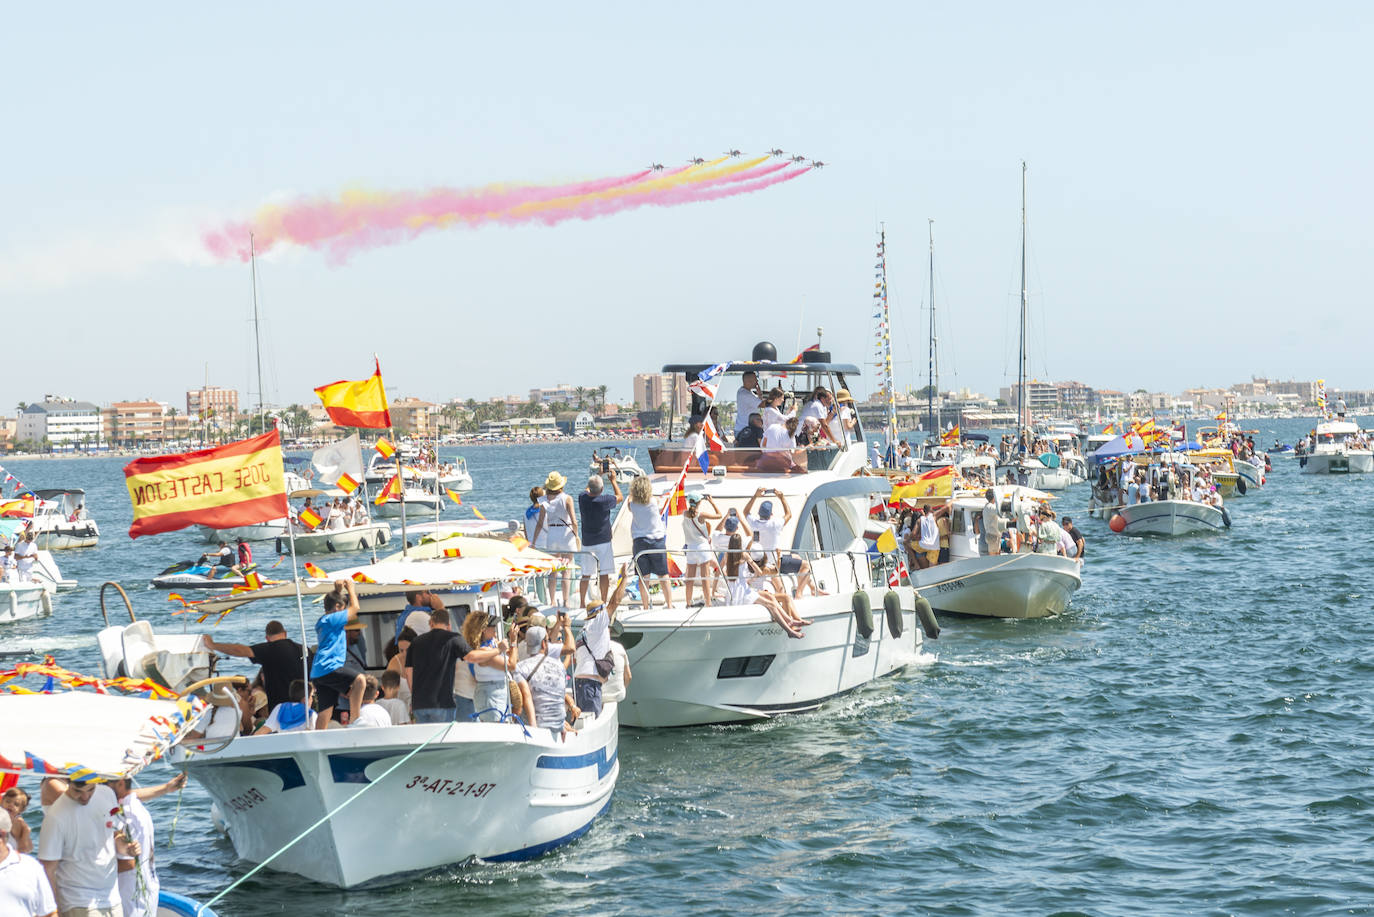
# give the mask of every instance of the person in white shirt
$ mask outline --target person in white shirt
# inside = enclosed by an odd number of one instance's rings
[[[784,420],[765,427],[763,446],[763,452],[789,452],[797,448],[795,437],[798,426],[798,419],[794,417],[789,417]]]
[[[575,662],[573,671],[574,703],[582,712],[600,716],[603,703],[603,687],[609,672],[602,674],[598,667],[603,667],[611,651],[610,629],[616,610],[624,595],[627,578],[623,570],[611,598],[604,603],[589,603],[586,621],[575,643]]]
[[[742,374],[741,385],[737,391],[735,402],[735,426],[734,431],[736,435],[748,425],[749,414],[759,412],[761,399],[759,394],[757,376],[753,371]]]
[[[406,701],[400,695],[401,687],[404,682],[399,671],[389,669],[382,674],[379,682],[382,694],[376,702],[387,714],[391,725],[405,725],[410,723],[409,707]]]
[[[773,580],[774,589],[780,593],[786,593],[780,575],[796,575],[796,587],[792,594],[794,598],[800,598],[808,585],[815,596],[820,594],[812,579],[809,565],[799,554],[780,551],[783,531],[792,518],[790,507],[783,493],[777,489],[758,488],[744,508],[744,515],[753,531],[754,548],[751,552],[751,557],[762,566],[768,566],[776,570],[778,574]],[[777,499],[783,513],[781,520],[774,513],[771,499],[759,503],[758,514],[754,514],[755,501],[769,492]]]
[[[390,715],[385,707],[381,706],[377,701],[380,693],[380,684],[375,676],[366,676],[362,707],[350,721],[349,727],[376,727],[393,725]]]
[[[0,582],[10,582],[13,580],[15,568],[14,547],[6,543],[3,548],[3,553],[0,553]]]
[[[131,780],[126,778],[109,783],[123,809],[131,839],[136,842],[142,854],[136,857],[127,852],[118,855],[118,885],[124,917],[157,917],[160,884],[155,865],[155,832],[151,814],[143,803],[184,787],[187,775],[182,773],[160,785],[135,789]]]
[[[6,810],[0,808],[0,914],[22,917],[55,917],[58,912],[50,881],[42,865],[33,856],[20,854],[10,842],[11,816]]]
[[[60,912],[96,915],[118,915],[121,908],[117,875],[117,857],[121,852],[137,856],[143,851],[134,843],[116,840],[110,813],[119,806],[110,786],[72,781],[46,811],[40,832],[38,857],[46,873]]]
[[[835,394],[835,400],[838,409],[830,420],[831,438],[838,443],[843,443],[852,440],[855,423],[853,411],[853,399],[847,389],[839,389]]]
[[[633,677],[628,661],[627,653],[623,645],[613,639],[610,644],[614,665],[611,675],[607,677],[603,687],[603,703],[611,701],[618,702],[625,700],[627,693],[627,687]]]
[[[999,555],[1001,551],[1002,534],[1006,527],[996,502],[994,489],[988,489],[985,493],[985,503],[981,512],[981,520],[985,549],[989,555]]]
[[[261,735],[277,733],[309,731],[311,719],[305,681],[297,679],[292,682],[288,691],[289,701],[275,706],[271,711],[266,721],[252,734]]]
[[[786,411],[786,405],[790,395],[779,387],[775,387],[763,397],[761,412],[766,429],[775,424],[785,422],[788,418],[796,416],[795,408]]]
[[[18,582],[24,583],[34,581],[32,571],[38,551],[35,541],[34,534],[31,530],[25,532],[14,549],[14,556],[16,572],[15,577]]]
[[[702,431],[704,422],[703,416],[695,414],[689,418],[687,430],[683,440],[683,449],[687,452],[695,454],[699,444],[703,442],[704,435]]]

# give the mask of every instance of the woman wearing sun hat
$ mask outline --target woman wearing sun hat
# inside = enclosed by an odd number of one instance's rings
[[[580,547],[577,519],[572,498],[565,493],[566,477],[558,471],[551,471],[544,484],[545,495],[540,503],[540,514],[535,526],[535,537],[531,540],[567,564],[571,564],[574,555]],[[562,606],[569,607],[571,580],[570,573],[565,569],[560,573],[553,574],[561,580]],[[542,533],[544,541],[539,542]]]

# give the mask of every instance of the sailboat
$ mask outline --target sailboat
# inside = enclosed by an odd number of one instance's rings
[[[998,466],[996,473],[998,481],[1008,481],[1042,491],[1060,491],[1086,479],[1062,464],[1057,454],[1051,453],[1036,456],[1029,453],[1031,447],[1030,420],[1026,398],[1028,296],[1026,275],[1027,251],[1027,166],[1022,161],[1021,247],[1020,256],[1020,318],[1017,397],[1017,426],[1011,461]]]

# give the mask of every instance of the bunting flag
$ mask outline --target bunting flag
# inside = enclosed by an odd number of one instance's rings
[[[28,493],[8,501],[0,502],[0,518],[32,518],[35,513],[35,499],[33,493]]]
[[[374,374],[369,379],[358,381],[340,381],[314,388],[332,422],[337,425],[373,429],[391,427],[391,421],[378,360]]]
[[[703,432],[699,433],[696,438],[693,449],[693,453],[697,460],[703,474],[709,474],[710,468],[708,441],[705,435],[703,427]]]
[[[273,430],[265,434],[223,446],[186,453],[139,458],[125,466],[126,485],[133,508],[133,522],[129,531],[131,538],[181,529],[197,524],[219,529],[269,522],[289,515],[279,432]]]
[[[472,507],[472,512],[477,518],[485,521],[486,519],[485,515],[481,511],[474,507]]]
[[[304,563],[304,569],[309,576],[316,579],[328,579],[326,572],[311,562],[308,561]]]
[[[703,434],[710,451],[715,452],[720,452],[724,450],[725,445],[720,435],[710,414],[705,415],[703,426]]]
[[[718,383],[711,381],[707,381],[699,378],[688,384],[689,390],[705,398],[709,401],[714,401],[717,395],[718,389]]]
[[[1116,435],[1115,428],[1115,424],[1108,424],[1102,431],[1102,435]]]
[[[351,578],[355,581],[361,583],[375,584],[376,581],[360,571],[353,573]]]
[[[446,493],[453,502],[457,505],[464,505],[460,494],[454,490],[449,488],[445,488]]]
[[[960,427],[957,425],[952,428],[941,435],[940,440],[940,445],[956,445],[959,443],[961,434]]]
[[[263,582],[260,576],[255,572],[249,572],[244,575],[245,585],[251,590],[257,590],[263,588]]]
[[[341,474],[335,483],[337,487],[346,494],[351,494],[359,488],[360,484],[346,472]]]
[[[302,509],[298,516],[299,521],[312,530],[321,525],[322,519],[310,509]]]
[[[384,458],[390,459],[395,453],[395,449],[393,445],[384,438],[379,438],[376,442],[374,448]]]
[[[510,542],[515,546],[518,551],[522,551],[529,546],[529,541],[524,537],[518,534],[511,536]]]
[[[445,548],[443,551],[443,556],[447,558],[459,558],[462,556],[460,548]]]
[[[399,499],[402,493],[402,485],[399,473],[392,477],[380,491],[374,501],[374,505],[381,506],[390,499],[394,498]]]

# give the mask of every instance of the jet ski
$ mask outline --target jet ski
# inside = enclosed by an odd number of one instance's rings
[[[179,562],[165,569],[151,580],[151,587],[161,589],[195,589],[226,590],[247,585],[243,576],[236,574],[229,568],[221,566],[212,566],[200,560]],[[274,584],[278,581],[263,579],[261,585]]]

